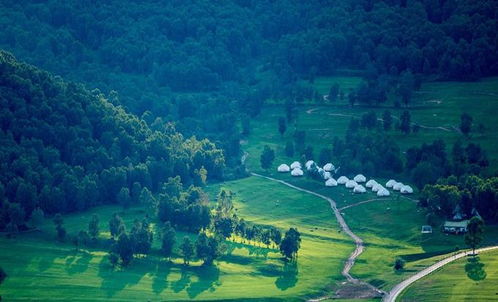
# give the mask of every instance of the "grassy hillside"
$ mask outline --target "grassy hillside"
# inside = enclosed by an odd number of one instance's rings
[[[255,178],[241,180],[207,188],[210,193],[216,194],[221,185],[232,190],[237,194],[236,208],[240,217],[252,222],[275,225],[283,229],[292,226],[297,227],[303,236],[302,247],[300,251],[297,266],[284,264],[277,250],[229,242],[229,254],[223,257],[212,267],[201,267],[199,262],[194,262],[191,267],[184,267],[179,258],[170,264],[156,255],[134,260],[130,267],[122,270],[112,270],[108,263],[106,251],[97,250],[76,251],[72,245],[56,243],[53,223],[47,220],[41,227],[42,232],[20,235],[14,239],[0,238],[0,246],[7,247],[0,250],[2,266],[9,276],[1,286],[1,295],[8,301],[28,299],[52,300],[93,301],[103,300],[132,301],[147,299],[151,301],[197,299],[201,300],[263,298],[273,297],[286,299],[320,293],[329,285],[341,279],[340,272],[344,260],[354,247],[348,238],[338,232],[336,223],[325,201],[293,190],[286,187]],[[129,228],[134,219],[143,217],[143,212],[139,207],[124,211],[114,206],[98,207],[95,211],[64,216],[65,226],[71,234],[86,228],[92,213],[97,212],[100,217],[101,237],[109,237],[107,222],[114,211],[120,212]],[[152,246],[158,248],[160,239],[157,235]],[[178,233],[177,242],[186,234]]]
[[[495,117],[498,112],[498,78],[487,78],[477,82],[432,82],[424,83],[421,88],[414,96],[412,103],[408,108],[411,114],[411,121],[422,126],[419,132],[406,135],[397,130],[392,130],[387,133],[394,138],[403,150],[441,138],[445,141],[449,151],[456,140],[460,139],[464,142],[472,142],[480,144],[487,152],[493,172],[498,170],[498,155],[495,151],[498,146],[498,133],[495,128]],[[347,98],[330,105],[323,106],[308,103],[298,107],[298,114],[297,121],[289,125],[286,133],[282,138],[278,132],[278,117],[285,116],[285,112],[281,106],[269,107],[263,110],[262,115],[253,121],[253,132],[243,148],[249,153],[248,162],[252,170],[260,170],[259,157],[265,143],[275,149],[277,157],[275,164],[297,159],[291,159],[284,156],[285,142],[293,140],[294,128],[306,131],[306,145],[313,146],[316,158],[323,147],[331,147],[332,139],[336,136],[342,138],[352,117],[360,118],[362,114],[372,111],[376,112],[377,118],[381,118],[384,110],[389,109],[394,117],[394,122],[406,108],[369,107],[359,106],[350,107]],[[350,86],[360,79],[352,77],[328,77],[315,80],[315,86],[320,93],[327,94],[330,87],[333,83],[337,83],[347,93]],[[474,125],[470,138],[465,138],[459,131],[460,115],[465,112],[469,113],[474,118]],[[482,133],[478,132],[478,123],[485,127]]]
[[[498,299],[498,289],[496,285],[498,284],[498,252],[495,251],[491,252],[486,252],[479,255],[479,262],[475,263],[470,258],[463,258],[446,266],[415,283],[405,291],[398,301],[489,301]]]

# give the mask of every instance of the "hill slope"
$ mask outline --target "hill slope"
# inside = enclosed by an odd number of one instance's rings
[[[200,181],[200,170],[204,166],[209,176],[215,178],[222,177],[224,160],[222,152],[207,140],[199,141],[194,138],[186,140],[170,124],[156,124],[154,129],[149,128],[144,121],[111,104],[99,91],[90,92],[80,85],[66,82],[32,66],[17,62],[13,56],[0,51],[0,157],[2,161],[0,165],[0,230],[10,222],[21,226],[24,218],[28,218],[36,206],[48,213],[65,212],[84,209],[98,204],[117,202],[117,194],[123,187],[131,191],[131,199],[135,201],[144,187],[153,192],[171,176],[179,175],[185,185]]]

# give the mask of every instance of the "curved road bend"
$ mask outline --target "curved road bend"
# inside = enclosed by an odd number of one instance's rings
[[[361,282],[359,280],[351,276],[350,271],[356,259],[363,252],[364,248],[363,240],[351,231],[349,227],[340,213],[334,200],[330,198],[312,191],[298,187],[287,182],[270,177],[261,175],[256,173],[251,173],[251,175],[258,177],[267,179],[272,181],[277,182],[297,190],[303,192],[316,196],[329,202],[330,206],[334,213],[340,226],[344,232],[354,240],[356,247],[355,249],[347,259],[342,271],[342,275],[349,281],[355,283]],[[374,290],[380,293],[384,293],[382,291],[374,287],[368,283],[364,283]]]
[[[464,257],[470,254],[472,251],[465,251],[449,257],[437,262],[398,284],[394,286],[392,290],[388,294],[384,296],[383,301],[386,302],[395,302],[400,293],[413,283],[447,264]],[[476,252],[483,252],[491,250],[498,249],[498,246],[487,247],[481,248],[476,250]]]

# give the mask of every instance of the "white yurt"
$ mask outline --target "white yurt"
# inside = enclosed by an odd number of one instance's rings
[[[356,182],[353,180],[348,180],[345,185],[347,189],[348,188],[353,188],[358,185],[357,182]]]
[[[290,168],[289,166],[285,164],[282,164],[278,166],[277,171],[282,173],[289,172],[290,172]]]
[[[392,188],[395,183],[396,185],[396,181],[394,179],[390,179],[386,184],[387,189],[388,188]]]
[[[382,197],[389,196],[390,194],[390,193],[387,189],[383,188],[377,192],[377,196]]]
[[[314,164],[316,163],[312,160],[308,160],[305,164],[305,168],[308,170],[310,170],[313,165]]]
[[[398,182],[394,184],[392,188],[394,189],[392,190],[398,191],[402,190],[401,189],[404,185],[403,183],[399,182]]]
[[[365,186],[368,188],[372,188],[375,184],[378,184],[374,179],[370,179],[366,184]]]
[[[346,176],[342,176],[338,178],[337,181],[338,184],[346,184],[349,180]]]
[[[300,168],[296,168],[292,170],[291,173],[292,176],[303,176],[304,174],[303,170],[300,169]]]
[[[353,192],[356,193],[365,193],[366,191],[365,187],[361,185],[358,185],[354,187]]]
[[[366,177],[364,175],[360,174],[359,174],[355,176],[354,179],[355,182],[360,183],[366,182]]]
[[[377,183],[378,184],[376,184],[372,187],[372,191],[375,192],[377,192],[383,189],[384,189],[383,186]]]
[[[332,178],[332,176],[330,172],[324,172],[323,178],[325,179],[323,180],[327,180],[331,178]]]
[[[297,168],[301,169],[301,167],[302,167],[300,162],[296,161],[294,161],[290,166],[291,169],[295,169]]]
[[[324,165],[323,168],[325,171],[330,172],[334,170],[335,168],[335,167],[332,163],[328,163]]]
[[[400,189],[400,192],[403,194],[411,194],[413,193],[413,189],[408,185],[406,185],[404,186]]]
[[[332,187],[336,186],[338,185],[337,181],[333,178],[329,178],[325,183],[325,186]]]

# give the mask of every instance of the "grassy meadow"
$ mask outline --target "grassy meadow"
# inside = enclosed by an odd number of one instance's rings
[[[236,208],[239,216],[256,223],[276,225],[283,230],[294,226],[304,235],[297,265],[285,264],[277,250],[228,241],[228,254],[216,261],[216,266],[203,267],[200,262],[193,262],[190,267],[185,267],[179,258],[170,263],[155,253],[145,258],[135,259],[128,268],[113,270],[108,262],[106,251],[87,249],[77,251],[70,243],[56,243],[53,223],[47,220],[41,228],[41,232],[22,234],[13,239],[0,238],[0,246],[7,247],[0,250],[1,265],[9,275],[0,288],[2,297],[8,301],[29,299],[87,301],[111,300],[122,301],[147,300],[153,301],[198,299],[204,300],[263,298],[288,299],[320,294],[341,278],[340,272],[345,258],[354,248],[349,238],[340,233],[326,201],[267,181],[252,177],[247,179],[216,185],[206,188],[210,195],[215,196],[221,186],[227,187],[237,194]],[[101,237],[109,238],[107,223],[113,212],[119,212],[130,229],[134,219],[143,218],[144,212],[141,208],[132,208],[124,211],[118,207],[107,206],[83,213],[64,216],[64,222],[70,235],[86,228],[92,213],[98,213],[100,219]],[[160,238],[157,234],[152,247],[159,249]],[[177,241],[187,234],[178,232]],[[157,230],[161,227],[153,223],[152,227]]]
[[[479,254],[478,262],[474,262],[471,258],[463,258],[458,260],[443,267],[439,270],[416,282],[402,293],[398,301],[494,301],[498,299],[498,251],[490,251]]]

